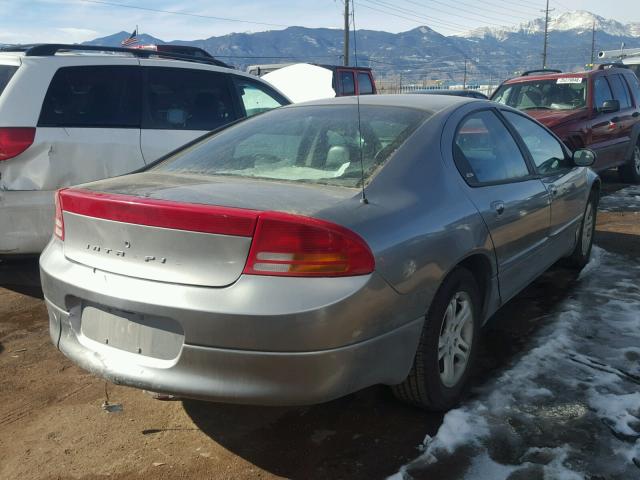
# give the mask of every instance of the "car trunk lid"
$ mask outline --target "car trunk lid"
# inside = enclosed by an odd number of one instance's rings
[[[213,287],[224,287],[236,281],[245,267],[258,217],[264,210],[310,215],[354,196],[354,190],[333,187],[326,190],[317,186],[284,185],[280,183],[211,178],[168,174],[142,174],[96,182],[85,187],[62,190],[60,196],[64,227],[64,255],[71,260],[102,270],[129,276],[166,282]]]

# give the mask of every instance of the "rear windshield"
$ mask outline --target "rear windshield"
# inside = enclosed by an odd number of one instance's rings
[[[577,77],[560,78],[502,85],[491,98],[495,101],[522,110],[540,109],[559,110],[570,110],[582,108],[586,106],[587,83],[585,78]]]
[[[210,138],[185,149],[155,167],[155,171],[208,175],[219,175],[293,181],[356,187],[362,183],[362,173],[360,159],[362,154],[365,181],[378,169],[423,121],[433,113],[409,108],[373,106],[361,106],[361,135],[358,134],[358,113],[355,105],[333,105],[329,106],[312,106],[277,109],[243,122],[219,133]]]
[[[17,66],[0,65],[0,95],[1,95],[12,77],[17,70]]]

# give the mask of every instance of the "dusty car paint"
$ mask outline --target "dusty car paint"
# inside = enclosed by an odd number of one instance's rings
[[[468,186],[453,162],[452,148],[455,129],[468,114],[484,109],[510,109],[482,101],[440,96],[406,96],[371,96],[360,100],[367,104],[429,108],[438,112],[413,132],[364,188],[367,202],[363,202],[361,189],[226,177],[222,179],[149,172],[83,185],[91,191],[176,201],[296,213],[344,226],[365,240],[375,259],[375,271],[367,275],[337,278],[285,278],[241,274],[235,282],[223,288],[199,287],[188,281],[175,282],[170,268],[160,282],[142,269],[122,273],[122,259],[90,253],[77,262],[71,261],[80,245],[106,239],[117,241],[116,230],[104,226],[106,234],[93,241],[90,228],[83,232],[73,225],[69,235],[79,237],[76,244],[54,238],[41,257],[42,284],[50,314],[52,339],[65,354],[84,367],[117,383],[200,398],[240,403],[297,404],[329,400],[376,383],[397,384],[408,376],[427,311],[445,276],[460,264],[475,272],[483,293],[481,322],[557,260],[573,251],[584,207],[598,179],[587,167],[573,167],[562,179],[531,177],[521,181],[490,186],[485,190]],[[158,335],[156,317],[178,320],[185,339],[179,355],[171,359],[148,356],[128,344],[120,349],[109,347],[99,336],[107,331],[83,330],[83,309],[89,305],[107,312],[131,312],[147,318],[139,331],[141,344]],[[150,238],[142,244],[154,256],[188,255],[191,244]],[[566,216],[552,227],[552,183],[568,203],[561,204]],[[136,242],[140,225],[120,224],[120,241]],[[492,205],[492,195],[504,195],[506,215],[498,219]],[[343,98],[318,103],[355,106],[355,99]],[[72,225],[82,220],[64,212]],[[92,218],[82,223],[100,229]]]

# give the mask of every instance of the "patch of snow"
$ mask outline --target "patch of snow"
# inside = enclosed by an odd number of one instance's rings
[[[305,35],[302,37],[304,41],[317,47],[319,45],[318,41],[314,38],[310,36],[306,35]]]
[[[533,347],[497,378],[479,389],[475,400],[447,413],[437,434],[426,438],[419,457],[401,469],[392,479],[409,479],[413,472],[421,478],[430,478],[436,471],[438,480],[464,479],[469,480],[505,480],[513,478],[547,478],[557,480],[584,480],[588,478],[640,478],[640,311],[640,263],[595,247],[592,260],[584,270],[569,298],[559,305],[533,340]],[[441,465],[462,460],[470,462],[463,475],[442,473]]]
[[[590,32],[595,21],[596,30],[615,36],[627,36],[640,37],[640,24],[636,23],[623,24],[617,21],[604,18],[584,10],[577,10],[562,13],[556,16],[552,16],[549,23],[549,32],[567,31]],[[512,33],[524,33],[530,35],[544,32],[544,18],[537,18],[515,26],[487,27],[478,28],[456,35],[465,38],[479,38],[492,37],[503,42]]]
[[[625,211],[640,211],[640,185],[634,185],[621,189],[613,194],[602,197],[600,201],[599,209],[606,212]]]

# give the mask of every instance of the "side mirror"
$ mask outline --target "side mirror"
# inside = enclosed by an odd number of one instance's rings
[[[617,100],[605,100],[599,110],[599,112],[604,113],[611,113],[618,112],[620,109],[620,102]]]
[[[573,153],[572,158],[575,165],[581,167],[588,167],[592,166],[595,162],[596,158],[596,154],[593,150],[587,149],[578,149]]]

